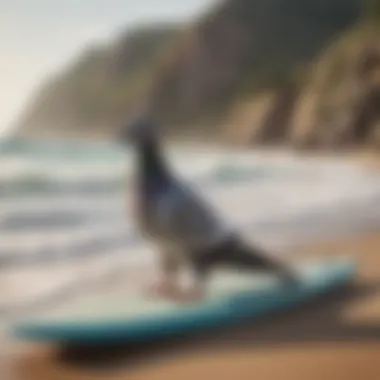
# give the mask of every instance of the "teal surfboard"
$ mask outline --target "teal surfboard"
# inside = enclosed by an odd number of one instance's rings
[[[209,284],[209,296],[202,302],[185,305],[153,298],[140,294],[131,295],[123,294],[121,291],[106,295],[94,295],[75,300],[39,316],[20,321],[14,325],[12,331],[15,336],[20,339],[72,344],[131,342],[164,338],[218,326],[234,323],[245,318],[255,318],[281,310],[290,309],[304,302],[329,292],[349,282],[355,275],[357,264],[353,258],[341,258],[335,260],[327,259],[308,260],[296,267],[300,277],[299,285],[295,287],[285,287],[277,280],[269,276],[224,272],[217,272]]]

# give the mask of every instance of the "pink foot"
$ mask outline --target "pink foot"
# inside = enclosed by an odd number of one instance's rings
[[[157,297],[168,299],[177,302],[186,303],[199,302],[205,298],[205,293],[203,289],[199,287],[192,288],[191,290],[185,291],[180,288],[175,282],[164,280],[162,280],[156,283],[155,283],[148,288],[148,294],[152,296]]]
[[[177,301],[188,303],[197,302],[202,301],[205,297],[205,292],[202,288],[197,287],[187,291],[183,291],[177,294]]]
[[[175,282],[166,280],[161,280],[155,283],[154,283],[148,287],[147,292],[148,294],[153,296],[156,297],[171,298],[176,294],[178,293],[178,287]]]

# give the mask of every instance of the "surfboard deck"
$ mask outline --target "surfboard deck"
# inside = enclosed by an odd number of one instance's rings
[[[94,296],[70,302],[38,316],[20,321],[12,327],[12,334],[18,339],[61,343],[66,344],[84,344],[132,342],[170,337],[212,327],[234,323],[245,318],[253,318],[291,308],[343,285],[350,281],[356,273],[357,264],[354,258],[346,257],[334,260],[328,259],[307,260],[296,268],[301,282],[295,287],[285,287],[276,279],[270,276],[225,272],[216,273],[211,280],[209,287],[209,295],[205,300],[190,304],[180,304],[166,300],[150,298],[142,294],[122,294],[121,292],[105,296]]]

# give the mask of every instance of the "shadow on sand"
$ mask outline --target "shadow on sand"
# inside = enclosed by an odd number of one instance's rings
[[[329,295],[302,305],[296,309],[257,320],[248,320],[233,326],[217,328],[203,332],[161,341],[147,341],[143,343],[93,347],[60,347],[56,357],[65,364],[96,369],[105,369],[109,370],[116,367],[131,368],[164,359],[174,355],[198,353],[204,350],[228,350],[232,348],[295,345],[301,342],[320,343],[352,341],[361,342],[380,341],[380,323],[372,325],[364,324],[351,324],[344,321],[342,310],[353,303],[380,294],[380,283],[375,284],[349,284]]]

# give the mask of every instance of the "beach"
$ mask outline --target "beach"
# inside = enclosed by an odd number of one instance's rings
[[[120,353],[109,352],[112,358],[121,358],[121,365],[112,366],[96,358],[95,363],[107,368],[79,367],[59,361],[54,347],[44,347],[8,342],[6,362],[11,378],[26,380],[143,379],[190,379],[214,375],[220,379],[244,378],[273,379],[376,379],[380,364],[375,361],[380,352],[380,298],[377,292],[377,280],[380,276],[380,259],[377,254],[380,247],[380,178],[377,167],[360,158],[300,155],[289,152],[216,152],[203,150],[196,153],[191,149],[178,152],[174,161],[181,175],[203,194],[228,221],[239,229],[248,240],[262,243],[274,252],[294,260],[312,255],[358,254],[360,266],[359,275],[353,286],[299,309],[220,330],[163,343],[123,348]],[[112,292],[114,288],[131,289],[146,282],[154,271],[153,252],[135,233],[124,198],[128,187],[125,156],[114,155],[114,147],[97,148],[92,155],[82,147],[74,158],[67,154],[67,147],[46,151],[28,146],[23,151],[7,155],[2,173],[0,229],[3,235],[0,244],[1,282],[0,314],[15,309],[15,314],[39,310],[40,304],[67,302],[79,292]]]
[[[85,0],[64,2],[65,10],[53,1],[3,2],[3,90],[0,132],[0,380],[204,380],[380,380],[380,0],[218,0],[156,1]],[[195,304],[180,306],[189,296],[171,285],[172,274],[194,290]],[[161,290],[174,296],[160,299]]]
[[[352,286],[292,311],[253,322],[248,321],[243,324],[181,340],[155,345],[131,348],[122,356],[119,365],[106,367],[101,370],[62,363],[57,358],[57,352],[51,347],[29,347],[16,353],[13,358],[13,375],[15,379],[26,380],[72,380],[103,379],[120,380],[135,379],[160,380],[205,378],[213,376],[218,379],[294,379],[377,380],[380,372],[380,291],[379,281],[380,275],[380,231],[341,239],[336,239],[306,246],[298,249],[295,255],[321,255],[333,256],[348,253],[357,253],[359,260],[359,274]]]

